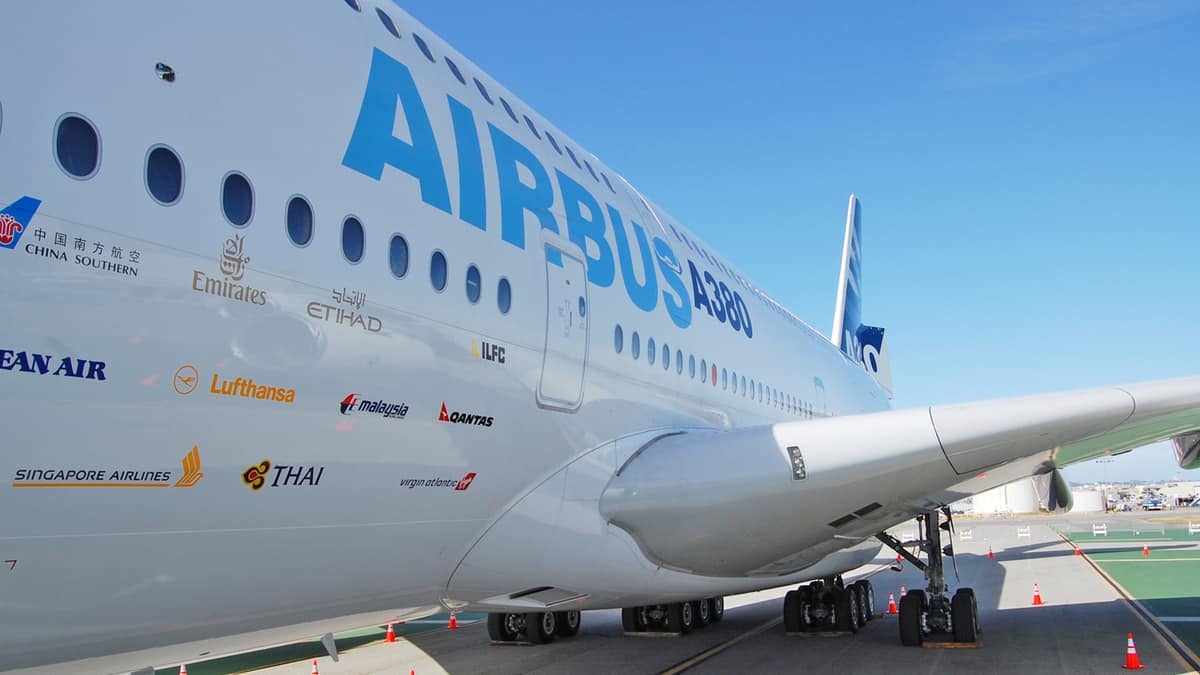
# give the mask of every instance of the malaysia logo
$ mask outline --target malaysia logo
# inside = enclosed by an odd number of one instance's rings
[[[444,422],[458,424],[468,424],[489,427],[493,426],[494,420],[493,416],[488,416],[470,413],[465,413],[457,411],[449,411],[444,401],[441,406],[439,417],[439,422]]]
[[[410,407],[404,402],[397,403],[381,400],[360,399],[358,394],[350,394],[343,399],[340,404],[340,411],[342,415],[349,415],[355,412],[365,412],[379,415],[387,419],[404,419]]]
[[[29,196],[24,196],[0,211],[0,248],[15,249],[22,235],[26,230],[29,223],[42,202]]]

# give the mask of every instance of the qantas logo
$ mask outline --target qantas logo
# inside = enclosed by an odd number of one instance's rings
[[[450,412],[443,401],[438,421],[459,424],[469,424],[488,427],[492,427],[495,419],[491,416],[487,416],[456,411]]]
[[[28,196],[24,196],[0,211],[0,248],[15,249],[22,235],[28,228],[29,224],[42,201]]]
[[[357,394],[350,394],[343,399],[340,404],[340,411],[342,415],[349,415],[355,412],[365,412],[380,415],[387,419],[404,419],[410,407],[405,403],[394,403],[381,400],[374,401],[360,398]]]

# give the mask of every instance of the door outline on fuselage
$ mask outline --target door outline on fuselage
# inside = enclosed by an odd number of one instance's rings
[[[545,255],[546,283],[546,317],[542,366],[536,393],[537,404],[541,407],[564,412],[573,412],[579,409],[583,399],[590,332],[589,328],[591,315],[586,272],[586,257],[574,243],[543,229],[542,238]]]

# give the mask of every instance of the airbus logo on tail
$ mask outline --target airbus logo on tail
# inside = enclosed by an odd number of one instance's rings
[[[14,249],[22,236],[40,205],[41,201],[32,197],[24,196],[0,211],[0,248]]]

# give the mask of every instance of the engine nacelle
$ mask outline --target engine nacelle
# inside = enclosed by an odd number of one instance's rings
[[[1175,449],[1178,465],[1183,469],[1195,469],[1200,468],[1200,432],[1193,433],[1179,436],[1171,439]]]

